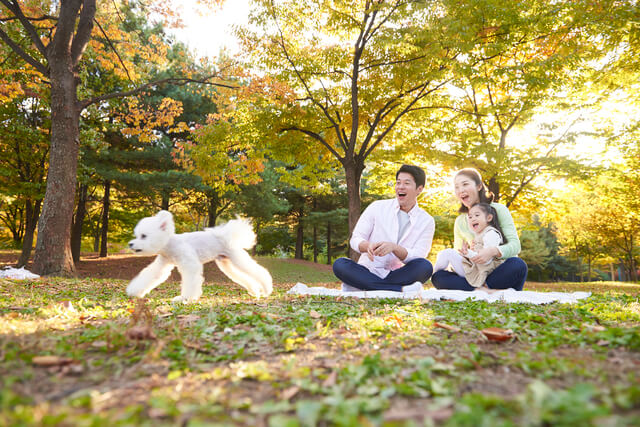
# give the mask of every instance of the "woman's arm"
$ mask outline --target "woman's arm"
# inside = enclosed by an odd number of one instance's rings
[[[492,203],[491,206],[495,208],[498,216],[498,221],[502,230],[507,243],[499,246],[498,249],[501,254],[501,258],[504,259],[517,256],[521,249],[521,245],[513,219],[507,207],[498,203]]]
[[[461,250],[465,241],[462,234],[461,226],[462,222],[466,220],[463,215],[459,215],[456,219],[454,223],[454,249]]]

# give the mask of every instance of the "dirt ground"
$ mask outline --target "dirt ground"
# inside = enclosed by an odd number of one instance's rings
[[[101,258],[95,253],[82,253],[80,262],[76,264],[77,277],[82,278],[105,278],[125,280],[131,280],[139,272],[152,261],[154,257],[140,256],[129,254],[112,254],[105,258]],[[206,282],[232,282],[217,268],[216,263],[212,262],[205,265],[204,274]],[[19,255],[18,251],[2,251],[0,254],[0,269],[10,266],[14,266],[18,259]],[[290,259],[283,259],[284,262],[302,264],[308,265],[323,271],[331,271],[331,266],[329,265],[314,263],[310,261]],[[180,276],[175,268],[169,281],[180,281]],[[29,262],[25,268],[30,271],[31,262]]]

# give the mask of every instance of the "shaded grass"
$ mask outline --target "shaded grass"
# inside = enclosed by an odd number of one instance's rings
[[[47,278],[34,281],[0,280],[0,374],[4,381],[0,390],[0,425],[179,425],[424,425],[632,425],[640,422],[640,391],[638,373],[640,366],[640,300],[637,286],[612,283],[589,284],[594,295],[576,304],[535,305],[476,302],[364,300],[292,296],[285,292],[296,281],[337,286],[330,271],[310,272],[313,266],[263,259],[259,261],[270,269],[277,284],[273,296],[256,302],[237,285],[205,285],[203,299],[192,305],[173,304],[169,301],[178,291],[176,283],[165,284],[153,291],[146,305],[153,317],[149,327],[155,338],[135,340],[128,333],[136,305],[124,295],[125,281]],[[515,338],[502,343],[488,342],[479,331],[488,326],[513,330]],[[34,356],[62,357],[71,362],[47,367],[34,363]],[[585,290],[583,284],[563,283],[551,290]],[[457,333],[436,326],[444,323],[461,329]],[[547,284],[531,284],[526,289],[541,290]]]

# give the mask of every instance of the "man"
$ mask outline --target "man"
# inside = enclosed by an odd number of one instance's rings
[[[374,290],[388,290],[402,292],[422,290],[422,284],[432,275],[433,267],[426,257],[430,251],[435,225],[434,219],[417,205],[417,198],[424,188],[425,182],[425,173],[420,167],[409,165],[403,165],[396,174],[395,199],[375,201],[366,208],[355,227],[350,242],[351,247],[361,254],[357,264],[348,258],[338,258],[333,265],[334,274],[343,282],[343,291]]]

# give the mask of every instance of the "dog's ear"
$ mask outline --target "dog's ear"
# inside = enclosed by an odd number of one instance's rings
[[[173,229],[173,218],[171,213],[165,210],[163,210],[159,212],[156,216],[160,221],[159,229],[163,231],[167,231]]]

